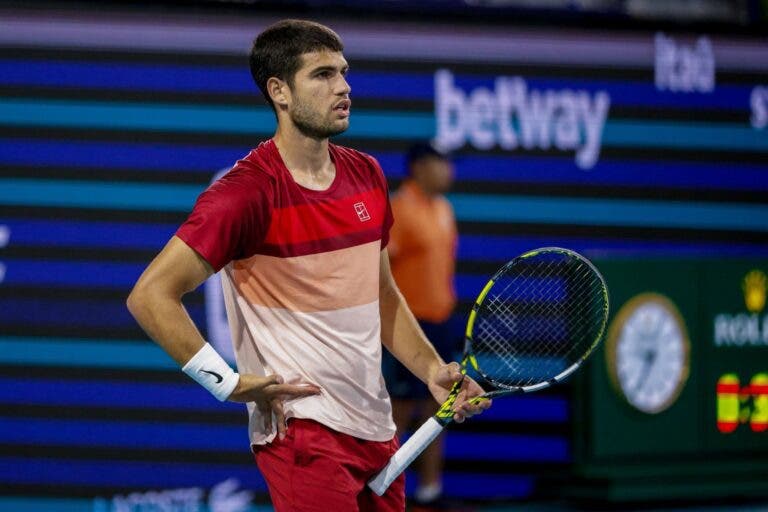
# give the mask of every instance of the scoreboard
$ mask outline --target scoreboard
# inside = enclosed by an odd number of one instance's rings
[[[587,398],[576,402],[578,410],[574,433],[578,484],[571,490],[578,495],[617,500],[721,496],[763,496],[768,494],[768,414],[768,312],[765,308],[767,261],[763,259],[679,259],[603,261],[599,263],[610,288],[613,312],[606,342],[577,380],[576,393]],[[649,401],[637,403],[634,399],[637,389],[649,388]],[[632,370],[633,354],[640,354],[640,371]],[[685,338],[685,348],[675,351],[676,338]]]
[[[703,304],[705,318],[709,325],[707,335],[704,339],[708,346],[707,371],[709,378],[709,395],[707,414],[716,421],[714,429],[710,424],[706,441],[708,450],[748,457],[760,454],[768,457],[768,311],[766,307],[766,277],[768,265],[764,260],[738,263],[725,262],[721,265],[713,264],[706,269],[705,287],[710,292]],[[763,475],[768,477],[768,470]]]

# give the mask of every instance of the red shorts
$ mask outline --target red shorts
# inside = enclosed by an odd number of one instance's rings
[[[405,475],[400,475],[380,498],[365,485],[386,463],[399,446],[396,436],[390,441],[384,442],[367,441],[335,431],[315,421],[304,419],[289,419],[286,437],[282,440],[276,437],[272,443],[254,447],[256,462],[267,483],[275,512],[401,512],[405,510]]]

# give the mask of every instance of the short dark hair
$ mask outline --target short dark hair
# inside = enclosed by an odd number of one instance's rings
[[[343,52],[343,44],[339,36],[331,29],[321,24],[307,20],[287,19],[271,25],[258,35],[254,41],[249,58],[250,71],[255,82],[271,107],[275,109],[266,87],[269,78],[276,77],[287,82],[292,86],[295,75],[301,66],[301,55],[309,52],[325,50],[336,52]]]
[[[440,149],[430,142],[418,142],[409,147],[405,156],[405,161],[408,173],[409,175],[413,165],[419,161],[426,158],[436,158],[448,161],[450,160],[450,155]]]

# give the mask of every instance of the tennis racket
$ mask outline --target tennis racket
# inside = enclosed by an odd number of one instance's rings
[[[465,335],[465,346],[460,370],[465,376],[470,365],[481,384],[488,392],[472,399],[473,403],[496,397],[541,390],[563,380],[575,371],[592,352],[602,338],[608,317],[609,303],[607,287],[602,276],[592,263],[576,252],[564,248],[548,247],[529,251],[508,262],[490,279],[477,298],[468,319]],[[436,414],[424,423],[392,457],[388,463],[367,485],[377,494],[382,495],[389,486],[453,419],[453,406],[461,387],[460,381],[454,384],[448,397]]]

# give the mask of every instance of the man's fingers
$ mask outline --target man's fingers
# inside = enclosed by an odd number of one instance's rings
[[[258,407],[261,414],[263,418],[264,424],[264,428],[266,432],[270,432],[272,428],[272,412],[267,403],[263,402],[257,402]]]
[[[479,414],[483,410],[477,405],[473,405],[469,402],[464,402],[456,407],[454,410],[454,421],[461,423],[467,418],[474,416],[475,414]]]
[[[471,378],[466,378],[462,385],[454,406],[454,421],[458,422],[462,422],[467,418],[481,413],[491,406],[491,400],[479,397],[484,391]]]
[[[473,404],[470,400],[460,405],[460,412],[467,417],[473,416],[473,415],[481,413],[484,409],[478,404]]]
[[[455,408],[455,412],[462,415],[467,416],[467,417],[472,415],[473,406],[470,405],[468,401],[463,401],[465,402],[458,403]]]
[[[462,404],[466,401],[466,397],[467,395],[466,390],[462,389],[457,395],[454,404],[453,409],[456,413],[457,412],[461,409]]]
[[[270,386],[282,384],[284,381],[282,377],[278,375],[273,374],[263,378],[256,388],[259,390],[262,390]]]
[[[463,423],[465,419],[466,418],[462,415],[458,413],[457,413],[453,415],[454,422],[459,423]]]
[[[482,411],[486,410],[490,408],[492,404],[492,399],[479,396],[474,396],[468,401],[471,403],[478,406]]]
[[[279,439],[284,439],[286,432],[286,425],[282,402],[278,399],[274,399],[276,400],[272,400],[271,405],[272,411],[275,415],[275,419],[277,426],[277,430]]]
[[[321,390],[318,386],[310,384],[305,385],[289,384],[274,384],[265,389],[265,394],[270,398],[278,398],[287,399],[296,398],[320,394]]]

